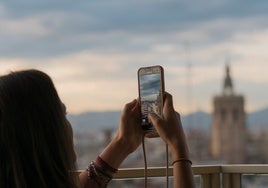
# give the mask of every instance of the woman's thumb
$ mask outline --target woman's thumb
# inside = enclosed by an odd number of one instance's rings
[[[158,127],[161,122],[161,120],[162,120],[160,116],[159,116],[155,113],[150,113],[149,116],[149,118],[152,123],[155,127]]]

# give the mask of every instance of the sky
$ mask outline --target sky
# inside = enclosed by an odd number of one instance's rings
[[[49,0],[44,1],[26,0],[22,1],[0,1],[0,75],[6,74],[12,71],[32,68],[42,70],[51,76],[62,100],[66,105],[69,113],[75,114],[92,111],[122,110],[124,105],[138,96],[137,71],[140,67],[155,65],[164,66],[166,90],[172,94],[175,108],[183,115],[197,110],[212,111],[212,98],[222,93],[223,80],[225,75],[225,64],[229,62],[235,93],[245,95],[245,107],[248,112],[254,111],[268,106],[267,94],[268,90],[268,1],[262,0],[201,0],[197,1],[191,0],[127,0],[102,0],[79,1],[61,0],[55,1]]]

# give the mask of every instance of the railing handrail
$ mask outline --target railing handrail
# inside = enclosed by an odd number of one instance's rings
[[[268,164],[233,164],[229,165],[229,164],[225,165],[221,165],[217,164],[219,165],[193,165],[192,168],[194,175],[210,174],[217,173],[228,173],[253,174],[268,174]],[[125,173],[130,173],[133,174],[128,176],[135,178],[136,173],[138,177],[143,176],[144,168],[120,168],[114,177],[117,178],[123,178],[127,175],[122,175]],[[149,169],[148,167],[149,177],[155,177],[162,176],[166,175],[166,167],[150,167]],[[169,175],[173,175],[172,171],[173,167],[169,167]],[[83,170],[77,170],[78,174],[79,173]]]
[[[226,173],[230,174],[234,173],[245,174],[268,174],[268,164],[236,164],[232,165],[193,165],[192,169],[194,174],[194,175],[215,174]],[[144,169],[142,168],[121,168],[114,176],[115,179],[140,178],[144,177]],[[162,177],[166,175],[166,167],[152,167],[147,169],[148,177]],[[173,174],[173,168],[169,166],[169,175],[172,176]]]

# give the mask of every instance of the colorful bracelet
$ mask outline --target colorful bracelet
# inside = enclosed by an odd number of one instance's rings
[[[191,164],[192,166],[192,161],[186,158],[180,158],[182,159],[178,159],[172,162],[172,167],[175,163],[180,162],[187,162]]]
[[[101,169],[96,166],[94,161],[92,161],[89,165],[87,169],[88,175],[88,179],[91,180],[95,181],[99,186],[100,187],[102,188],[106,188],[108,183],[109,183],[112,178],[112,176],[108,174]]]

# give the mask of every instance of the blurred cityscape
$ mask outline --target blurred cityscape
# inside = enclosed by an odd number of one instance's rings
[[[261,164],[268,163],[268,152],[267,148],[268,140],[268,108],[250,114],[245,112],[244,107],[244,95],[236,95],[233,90],[232,80],[229,67],[226,65],[226,75],[224,79],[222,94],[216,96],[212,96],[213,113],[209,114],[201,111],[185,116],[181,116],[191,155],[191,159],[194,165],[225,164]],[[77,163],[78,169],[85,169],[89,162],[95,159],[96,157],[110,141],[115,134],[120,116],[120,112],[104,112],[102,113],[86,114],[74,116],[69,114],[68,118],[73,125],[74,133],[74,141],[77,154]],[[145,140],[148,165],[150,167],[165,167],[165,151],[166,146],[159,137]],[[120,168],[131,168],[144,167],[143,152],[141,146],[125,160]],[[255,177],[249,176],[244,176],[242,180],[244,187],[268,187],[268,176],[259,176]],[[143,186],[143,180],[135,180],[113,181],[108,187],[138,187]],[[148,187],[164,187],[166,178],[152,179],[148,183]],[[200,180],[196,176],[196,187],[199,187]]]

